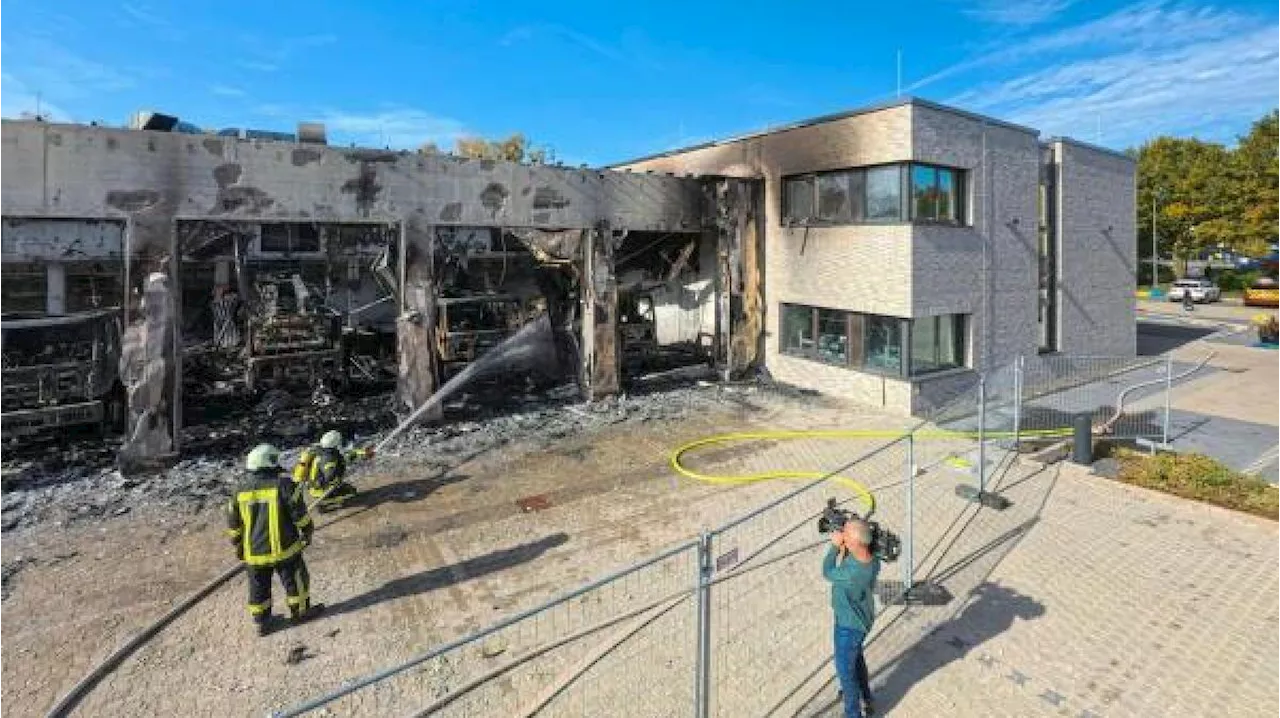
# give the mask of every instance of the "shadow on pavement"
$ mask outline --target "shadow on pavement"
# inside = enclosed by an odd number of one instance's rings
[[[1010,461],[993,474],[989,487],[1013,501],[1004,512],[958,501],[948,504],[954,513],[937,541],[927,547],[917,565],[916,580],[955,598],[950,605],[912,605],[878,619],[866,649],[878,714],[898,704],[920,681],[966,655],[972,648],[994,638],[1013,625],[1015,619],[1032,620],[1047,612],[1043,603],[991,581],[991,576],[1002,562],[1036,526],[1058,480],[1058,469],[1052,466],[1035,469]],[[799,714],[809,716],[838,716],[841,712],[833,674],[811,696]],[[941,503],[933,507],[934,512],[945,509]]]
[[[1137,355],[1142,356],[1150,356],[1161,355],[1197,340],[1203,339],[1219,330],[1215,328],[1140,321],[1137,326]]]
[[[323,616],[330,617],[371,607],[383,602],[429,592],[502,570],[536,559],[548,550],[568,542],[568,534],[560,532],[542,538],[536,541],[492,552],[456,563],[431,569],[412,575],[394,579],[371,591],[328,605]]]
[[[1017,591],[994,583],[984,582],[971,591],[962,610],[951,619],[939,625],[914,650],[901,656],[890,666],[877,670],[876,706],[878,711],[891,711],[912,687],[953,662],[964,659],[974,648],[1009,629],[1016,620],[1032,620],[1044,615],[1046,609],[1040,602]]]

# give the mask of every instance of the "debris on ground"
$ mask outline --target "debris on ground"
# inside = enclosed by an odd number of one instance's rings
[[[0,600],[7,600],[11,593],[12,587],[12,583],[16,577],[27,565],[36,563],[35,557],[19,556],[14,559],[4,563],[0,572]]]
[[[241,477],[243,451],[259,441],[271,441],[282,449],[286,465],[297,451],[315,440],[322,429],[337,428],[358,445],[371,445],[396,425],[390,393],[319,404],[268,391],[251,410],[224,421],[212,420],[183,430],[183,458],[172,466],[141,475],[124,475],[114,466],[114,449],[99,439],[86,439],[63,450],[36,455],[5,452],[0,524],[6,532],[52,521],[59,526],[126,516],[139,509],[158,506],[195,514],[222,504]],[[442,468],[454,466],[458,459],[518,441],[535,450],[551,447],[567,439],[624,422],[670,421],[703,414],[712,409],[741,404],[759,392],[791,397],[812,394],[769,382],[734,384],[710,383],[678,370],[635,381],[631,393],[583,404],[577,387],[571,383],[542,392],[513,392],[499,381],[477,382],[446,404],[444,422],[411,427],[379,454],[380,460],[405,461]]]

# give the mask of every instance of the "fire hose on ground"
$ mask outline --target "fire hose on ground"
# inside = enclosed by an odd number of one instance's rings
[[[897,440],[909,435],[918,439],[976,439],[980,435],[974,431],[915,430],[799,430],[726,433],[698,439],[679,446],[670,456],[670,465],[677,474],[698,482],[719,485],[740,485],[772,480],[813,480],[828,479],[849,490],[864,504],[866,516],[874,513],[875,497],[865,484],[853,478],[816,471],[782,470],[727,475],[706,473],[689,468],[683,463],[687,454],[714,445],[755,441],[879,439]],[[93,688],[135,651],[186,611],[244,570],[243,564],[237,563],[191,594],[161,617],[127,641],[73,686],[47,714],[51,718],[61,718],[68,715]],[[1181,380],[1202,369],[1215,354],[1211,352],[1192,368],[1173,377],[1164,377],[1125,388],[1118,396],[1116,413],[1099,428],[1101,433],[1109,432],[1123,415],[1125,399],[1135,390],[1160,383]],[[447,389],[462,382],[453,381],[424,403],[374,447],[378,454],[408,427],[450,393]],[[1071,427],[983,433],[984,438],[1064,438],[1071,434]],[[337,486],[330,488],[319,500],[326,498]]]

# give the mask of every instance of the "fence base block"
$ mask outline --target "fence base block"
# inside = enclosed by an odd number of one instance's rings
[[[986,491],[980,491],[974,486],[967,484],[958,484],[955,489],[956,495],[967,501],[978,503],[985,507],[1001,511],[1011,506],[1011,502],[1003,496]]]
[[[925,581],[913,584],[907,591],[898,590],[889,595],[884,596],[886,605],[922,606],[931,607],[943,606],[949,604],[954,597],[943,585]]]

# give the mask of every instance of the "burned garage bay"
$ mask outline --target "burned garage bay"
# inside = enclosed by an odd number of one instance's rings
[[[335,426],[366,437],[385,431],[424,405],[447,382],[532,321],[547,318],[549,350],[523,365],[502,365],[479,377],[425,418],[435,422],[470,421],[635,391],[644,376],[684,367],[705,367],[719,377],[746,374],[756,368],[761,338],[759,275],[760,186],[750,180],[581,169],[327,146],[322,132],[252,138],[142,129],[3,121],[3,428],[7,486],[44,487],[86,479],[129,483],[139,473],[179,469],[194,477],[263,439],[296,446]]]

